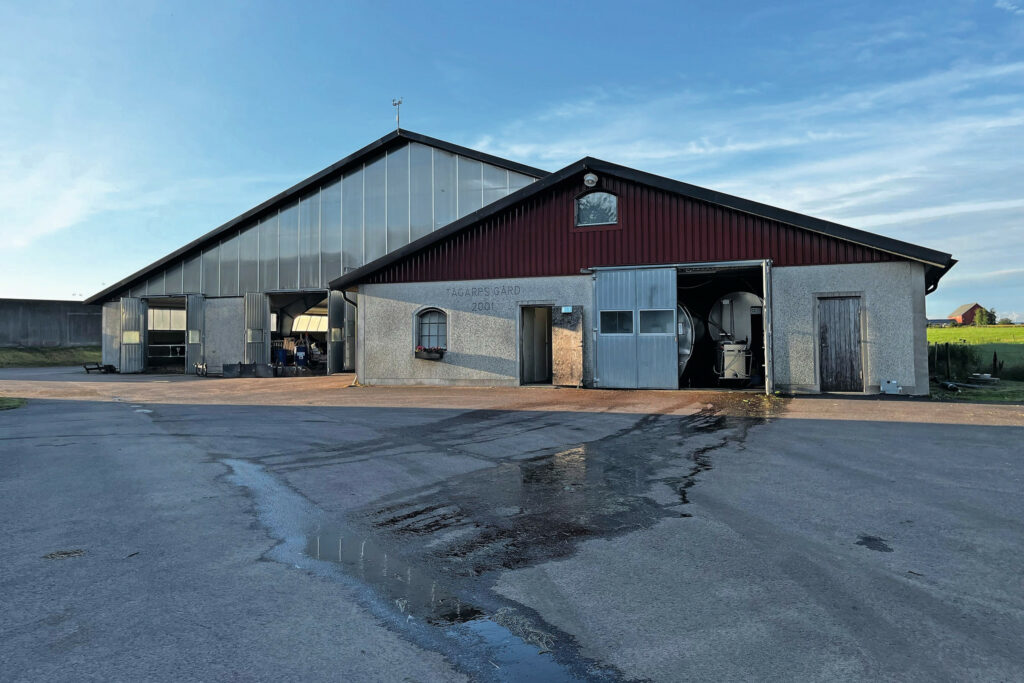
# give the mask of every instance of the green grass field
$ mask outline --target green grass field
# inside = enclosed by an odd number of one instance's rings
[[[931,327],[927,329],[927,337],[930,344],[964,344],[972,347],[978,355],[979,361],[974,371],[983,372],[992,372],[993,353],[998,354],[998,360],[1003,362],[1003,370],[997,374],[1004,380],[1024,380],[1024,326],[1005,326],[971,326],[947,328],[937,328]]]
[[[24,347],[22,348],[0,348],[0,368],[62,366],[80,365],[87,362],[99,362],[101,358],[101,347],[51,348],[36,348]]]
[[[24,399],[5,397],[0,397],[0,411],[13,409],[21,407],[25,403]]]
[[[1024,344],[1024,325],[1004,325],[1002,326],[980,326],[950,327],[945,328],[933,327],[927,328],[927,336],[929,343],[965,343],[973,345],[992,344]]]

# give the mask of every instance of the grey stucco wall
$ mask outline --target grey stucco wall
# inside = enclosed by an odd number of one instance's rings
[[[774,349],[774,372],[776,387],[784,391],[819,392],[818,358],[817,298],[824,295],[850,294],[860,296],[862,309],[861,328],[863,369],[867,393],[878,392],[881,381],[892,380],[899,382],[908,394],[928,394],[924,266],[909,262],[882,263],[774,268],[772,279],[772,302]]]
[[[220,373],[224,363],[243,363],[245,334],[244,297],[228,297],[226,298],[209,298],[205,300],[203,341],[204,359],[210,373]]]
[[[519,384],[519,311],[522,306],[539,305],[566,306],[584,306],[584,383],[589,385],[593,376],[590,337],[592,326],[592,278],[587,275],[561,277],[376,285],[362,285],[358,295],[358,334],[356,369],[359,381],[365,384],[445,384],[486,386]],[[448,315],[448,351],[442,361],[415,360],[415,315],[425,307],[437,307]]]
[[[13,299],[0,299],[0,347],[48,347],[101,346],[101,307],[73,301]]]

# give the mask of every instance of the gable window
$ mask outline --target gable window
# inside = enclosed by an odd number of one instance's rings
[[[417,345],[426,349],[447,349],[447,317],[445,313],[437,309],[427,309],[417,315]]]
[[[575,215],[575,225],[579,227],[616,224],[618,220],[617,211],[617,195],[605,192],[591,192],[576,198]]]

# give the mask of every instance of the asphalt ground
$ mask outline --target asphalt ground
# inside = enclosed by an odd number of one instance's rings
[[[0,370],[0,395],[29,398],[24,408],[0,412],[0,655],[6,680],[456,680],[587,679],[614,680],[1020,680],[1024,662],[1024,407],[828,397],[769,401],[746,393],[350,387],[352,377],[251,380],[147,376],[87,376],[78,368]]]

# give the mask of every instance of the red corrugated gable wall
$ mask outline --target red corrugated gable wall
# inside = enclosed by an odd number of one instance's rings
[[[627,181],[606,177],[598,188],[619,195],[619,229],[578,230],[574,226],[574,198],[586,190],[579,177],[563,183],[380,270],[365,282],[381,283],[572,275],[587,267],[759,259],[770,258],[776,266],[792,266],[891,261],[900,258],[878,250]]]

